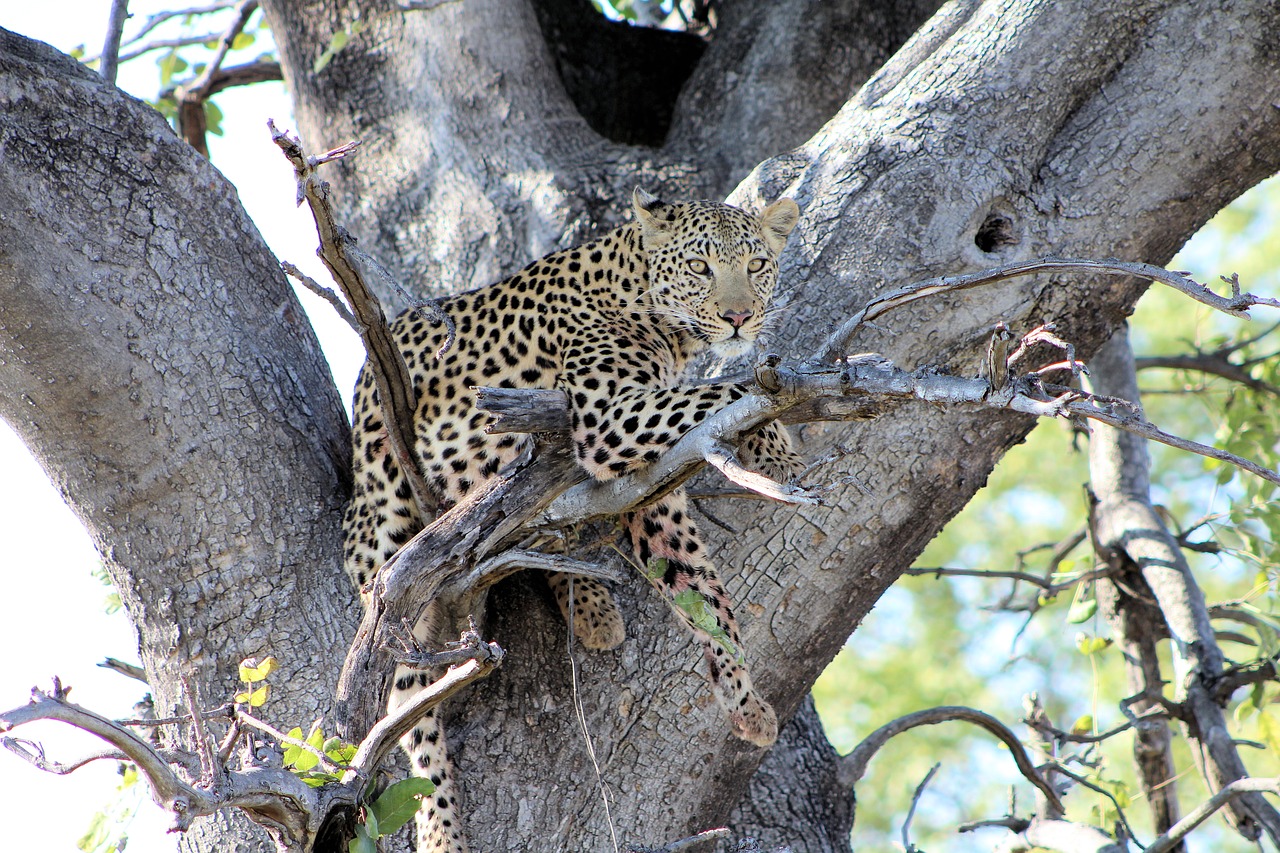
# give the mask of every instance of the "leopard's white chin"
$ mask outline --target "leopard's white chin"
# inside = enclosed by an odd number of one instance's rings
[[[755,347],[755,340],[749,340],[740,336],[734,336],[711,344],[711,349],[718,357],[726,359],[736,358],[747,354]]]

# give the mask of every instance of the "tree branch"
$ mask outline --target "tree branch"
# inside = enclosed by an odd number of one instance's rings
[[[315,158],[306,157],[299,141],[281,132],[269,121],[272,138],[293,165],[297,181],[297,204],[307,201],[316,223],[320,243],[319,256],[342,290],[357,322],[375,380],[391,453],[410,486],[414,498],[424,517],[432,517],[439,508],[439,502],[428,486],[412,452],[414,444],[413,419],[417,404],[417,395],[397,345],[392,339],[383,309],[347,253],[348,235],[336,222],[327,183],[318,178],[317,166],[345,157],[359,143],[352,143]]]
[[[872,758],[892,737],[920,726],[955,721],[967,722],[984,729],[1001,741],[1009,750],[1021,774],[1032,784],[1061,812],[1063,807],[1057,793],[1036,768],[1017,736],[995,717],[975,709],[961,706],[943,706],[908,714],[882,726],[863,740],[852,752],[840,759],[839,778],[841,785],[854,788],[864,775]]]
[[[1185,729],[1210,790],[1218,790],[1248,775],[1226,725],[1223,710],[1212,687],[1223,676],[1223,655],[1216,642],[1207,605],[1184,556],[1149,499],[1149,462],[1144,444],[1138,436],[1098,426],[1090,438],[1090,477],[1098,502],[1093,511],[1092,526],[1096,549],[1107,562],[1131,566],[1149,586],[1172,638],[1175,667],[1179,674],[1175,695],[1191,718]],[[1128,336],[1122,328],[1090,363],[1094,386],[1101,393],[1123,396],[1140,405]],[[1256,792],[1247,792],[1229,805],[1233,824],[1244,837],[1254,841],[1264,829],[1274,843],[1280,843],[1280,814]]]
[[[1131,276],[1163,283],[1208,306],[1240,318],[1248,318],[1248,309],[1254,305],[1280,306],[1280,300],[1240,293],[1238,281],[1233,277],[1225,280],[1232,286],[1232,296],[1222,298],[1184,273],[1172,272],[1150,264],[1107,260],[1073,259],[1046,257],[1037,260],[1016,262],[975,273],[952,276],[943,276],[916,283],[873,300],[831,334],[815,356],[814,363],[826,364],[838,361],[847,353],[852,339],[860,327],[894,309],[928,296],[959,291],[1018,277],[1036,274],[1071,272]]]

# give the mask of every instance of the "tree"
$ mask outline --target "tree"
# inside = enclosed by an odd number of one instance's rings
[[[1162,262],[1217,209],[1280,166],[1277,59],[1266,47],[1280,14],[1264,1],[1211,10],[1204,3],[958,3],[927,19],[934,4],[783,2],[727,4],[705,51],[684,38],[684,86],[671,85],[672,64],[654,62],[654,42],[676,36],[600,26],[585,4],[465,1],[412,10],[264,2],[306,147],[315,153],[359,137],[364,149],[327,172],[347,228],[411,290],[423,294],[484,284],[532,257],[615,225],[633,184],[676,197],[797,198],[805,214],[783,266],[791,310],[772,346],[791,359],[810,354],[835,319],[900,284],[1050,254]],[[188,670],[203,697],[227,695],[241,657],[271,652],[286,665],[270,710],[292,722],[326,714],[357,613],[338,566],[337,517],[345,492],[345,425],[313,341],[279,273],[215,171],[170,136],[160,119],[39,45],[6,35],[0,46],[3,347],[1,415],[20,432],[87,523],[142,637],[142,654],[162,714],[185,707],[177,677]],[[981,486],[1001,453],[1025,436],[1033,422],[1010,412],[913,404],[907,417],[804,429],[805,452],[817,459],[839,444],[856,448],[822,470],[824,480],[850,479],[819,508],[734,508],[741,535],[717,539],[721,564],[740,568],[729,590],[754,616],[745,627],[759,681],[789,725],[766,756],[729,739],[689,668],[687,641],[660,604],[638,584],[619,590],[632,637],[620,654],[578,658],[571,678],[560,625],[534,586],[518,578],[494,590],[486,633],[506,648],[509,662],[450,717],[455,759],[466,779],[470,834],[480,848],[606,848],[610,829],[571,704],[581,700],[623,840],[652,845],[727,821],[736,832],[810,851],[845,847],[853,796],[806,698],[812,682],[884,591]],[[863,328],[856,343],[909,369],[929,364],[971,375],[997,320],[1020,334],[1048,321],[1086,357],[1112,335],[1145,287],[1134,278],[1046,277],[903,307],[886,327]],[[666,91],[672,122],[615,115],[611,104]],[[247,831],[222,819],[194,825],[190,849],[222,849]],[[320,72],[310,70],[338,31],[353,33]]]

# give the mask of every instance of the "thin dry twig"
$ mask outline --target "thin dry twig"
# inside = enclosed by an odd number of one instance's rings
[[[328,302],[341,319],[349,325],[357,334],[361,334],[362,330],[351,311],[338,293],[320,284],[310,277],[306,275],[295,265],[287,261],[281,261],[281,268],[288,275],[296,280],[311,292]]]
[[[1256,304],[1280,308],[1280,300],[1240,293],[1238,280],[1234,276],[1223,280],[1232,286],[1232,297],[1219,296],[1184,273],[1170,271],[1153,265],[1108,259],[1098,260],[1046,257],[1036,260],[1016,262],[975,273],[953,276],[943,276],[916,283],[873,300],[831,334],[813,359],[816,364],[837,363],[849,350],[849,343],[860,327],[894,309],[925,297],[978,287],[1008,279],[1036,274],[1065,272],[1133,276],[1165,284],[1204,304],[1237,317],[1246,318],[1248,309]]]
[[[115,84],[119,62],[119,54],[123,29],[128,16],[128,0],[112,0],[111,8],[103,51],[100,58],[100,74],[110,84]]]
[[[941,762],[936,762],[916,788],[912,798],[910,806],[902,827],[901,834],[903,847],[906,853],[919,853],[918,849],[910,840],[910,826],[920,800],[926,788],[941,766]]]

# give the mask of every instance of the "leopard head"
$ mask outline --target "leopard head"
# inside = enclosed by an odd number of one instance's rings
[[[649,266],[648,308],[699,347],[710,346],[718,355],[730,357],[747,353],[765,325],[766,311],[775,289],[779,256],[800,215],[797,204],[789,199],[780,199],[755,215],[729,205],[702,201],[667,205],[639,187],[633,193],[633,204]]]

